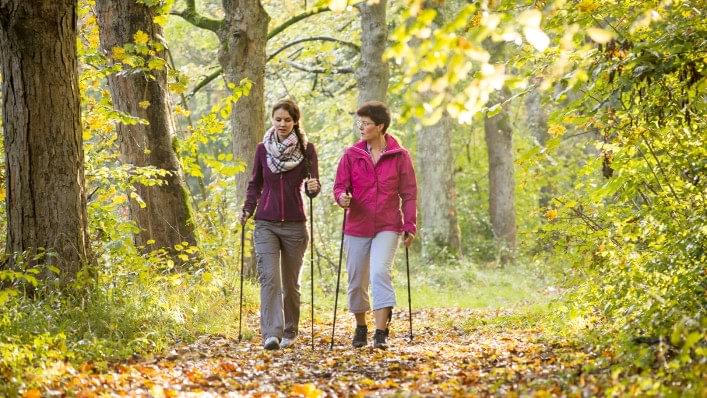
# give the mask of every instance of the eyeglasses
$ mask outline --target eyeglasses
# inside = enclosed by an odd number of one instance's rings
[[[362,129],[370,125],[374,125],[377,123],[372,122],[357,120],[356,123],[357,128]]]

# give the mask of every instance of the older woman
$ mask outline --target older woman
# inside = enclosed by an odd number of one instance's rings
[[[391,119],[387,106],[381,102],[371,101],[363,104],[357,111],[357,124],[361,134],[361,141],[346,149],[338,165],[334,190],[335,201],[348,211],[343,241],[347,255],[348,291],[348,309],[355,315],[356,327],[352,343],[355,348],[367,345],[368,332],[365,314],[371,309],[368,293],[369,283],[371,286],[375,327],[374,348],[387,349],[388,327],[396,301],[391,275],[392,264],[401,234],[404,234],[404,244],[409,247],[416,233],[416,179],[410,154],[387,132]]]
[[[293,344],[297,336],[300,311],[300,294],[299,275],[308,241],[308,235],[302,197],[303,180],[307,195],[314,196],[319,192],[317,153],[313,144],[309,142],[300,127],[300,110],[294,101],[286,99],[276,103],[271,111],[272,127],[265,134],[262,143],[257,146],[252,176],[247,189],[247,196],[242,210],[241,223],[245,223],[256,209],[254,238],[261,298],[260,321],[265,349],[271,350],[288,347]]]

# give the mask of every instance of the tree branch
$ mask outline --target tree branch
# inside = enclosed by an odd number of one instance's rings
[[[301,43],[311,41],[325,41],[336,42],[350,47],[354,49],[358,52],[360,52],[360,46],[353,43],[337,39],[332,37],[322,36],[315,36],[313,37],[303,38],[295,40],[286,44],[268,56],[267,61],[269,61],[280,53],[288,48]]]
[[[198,91],[205,86],[215,79],[222,73],[223,69],[219,67],[213,72],[207,76],[200,82],[196,85],[194,87],[188,97],[190,98],[194,96],[196,93]]]
[[[352,67],[336,68],[328,70],[324,68],[319,68],[300,64],[295,62],[289,61],[285,61],[285,63],[291,66],[296,69],[306,72],[313,73],[325,73],[342,74],[353,73],[354,71]]]
[[[216,20],[201,15],[196,11],[195,0],[185,0],[186,4],[186,8],[181,11],[173,11],[169,14],[181,17],[186,21],[197,27],[217,33],[223,25],[223,20]]]
[[[297,15],[291,18],[280,25],[276,27],[270,32],[268,34],[267,38],[268,40],[280,33],[290,26],[300,21],[301,20],[317,14],[325,12],[330,11],[330,7],[318,7]]]
[[[187,4],[186,9],[180,12],[172,12],[172,15],[177,15],[196,26],[209,30],[215,33],[221,28],[223,21],[210,19],[199,15],[196,11],[195,6],[195,0],[185,0]],[[290,26],[310,16],[325,12],[331,10],[327,7],[319,7],[295,16],[286,21],[282,24],[275,28],[268,34],[267,39],[268,40],[280,33]],[[197,91],[207,85],[222,73],[222,68],[219,68],[205,78],[195,86],[189,96],[195,95]]]

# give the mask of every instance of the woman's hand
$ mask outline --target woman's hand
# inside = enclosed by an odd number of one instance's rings
[[[242,211],[239,221],[241,225],[245,224],[250,217],[250,212],[249,214],[246,210]]]
[[[410,233],[406,232],[404,235],[404,244],[406,247],[410,247],[415,237],[415,234]]]
[[[351,200],[352,196],[351,194],[347,192],[347,193],[341,195],[338,200],[338,205],[343,208],[348,208],[350,205]]]
[[[311,178],[306,181],[306,189],[308,193],[313,194],[319,192],[320,188],[319,180]]]

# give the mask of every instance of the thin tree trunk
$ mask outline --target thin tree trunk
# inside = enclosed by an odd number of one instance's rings
[[[236,204],[244,202],[248,182],[251,177],[255,150],[265,131],[265,121],[266,117],[264,99],[267,32],[270,18],[259,0],[223,0],[225,15],[223,27],[219,34],[220,42],[219,61],[224,71],[227,81],[238,85],[244,78],[252,81],[252,87],[248,96],[241,97],[234,105],[231,117],[233,150],[234,159],[244,160],[247,170],[236,175]],[[255,275],[255,266],[254,245],[251,244],[251,254],[245,274]]]
[[[61,0],[38,2],[15,0],[0,2],[0,56],[2,64],[3,113],[6,178],[6,202],[8,225],[6,249],[9,254],[26,252],[30,259],[43,249],[55,253],[55,257],[45,257],[37,261],[58,265],[65,280],[73,278],[90,257],[83,164],[84,158],[80,118],[80,96],[78,86],[78,65],[76,49],[77,20],[76,1]],[[9,266],[14,266],[15,259],[10,258]]]
[[[516,219],[514,203],[514,165],[512,145],[512,128],[509,119],[507,104],[501,112],[491,117],[484,117],[485,140],[487,144],[489,167],[489,208],[492,227],[496,240],[499,246],[501,262],[505,264],[512,260],[516,245]],[[492,96],[491,104],[504,102],[509,96],[507,89],[503,89],[501,93],[497,93]]]
[[[548,133],[547,115],[542,106],[541,95],[538,90],[534,89],[527,93],[525,100],[526,116],[527,129],[541,147],[545,147],[547,141],[549,136]],[[544,208],[548,206],[552,195],[552,188],[549,186],[543,186],[540,190],[539,207]]]
[[[108,80],[115,109],[148,121],[149,125],[131,125],[119,124],[118,129],[122,162],[140,167],[152,166],[169,171],[164,184],[156,186],[135,185],[136,191],[145,203],[144,207],[134,200],[130,201],[130,215],[141,230],[134,236],[135,244],[147,251],[162,247],[174,252],[175,245],[185,242],[196,246],[195,227],[189,203],[190,198],[173,144],[175,129],[170,108],[170,101],[167,86],[167,70],[163,69],[137,73],[120,73],[109,76]],[[101,47],[109,55],[114,47],[132,43],[134,34],[139,31],[146,33],[151,41],[162,41],[162,28],[153,22],[154,10],[133,0],[97,0],[96,8],[100,30]],[[165,51],[157,51],[155,56],[165,59]],[[146,109],[140,106],[141,101],[149,101]]]
[[[389,70],[387,62],[383,61],[382,55],[386,46],[387,35],[386,14],[386,6],[387,0],[381,0],[376,4],[369,4],[362,1],[357,7],[360,13],[361,27],[361,53],[360,62],[356,70],[357,85],[359,90],[358,105],[371,100],[386,101],[389,78]]]
[[[443,249],[448,249],[451,254],[460,254],[460,232],[458,222],[456,206],[456,194],[453,171],[454,165],[454,159],[452,151],[452,122],[446,112],[437,123],[431,126],[423,126],[417,136],[417,158],[418,166],[417,171],[420,181],[420,186],[424,187],[419,193],[422,227],[421,232],[423,257],[433,255]]]

